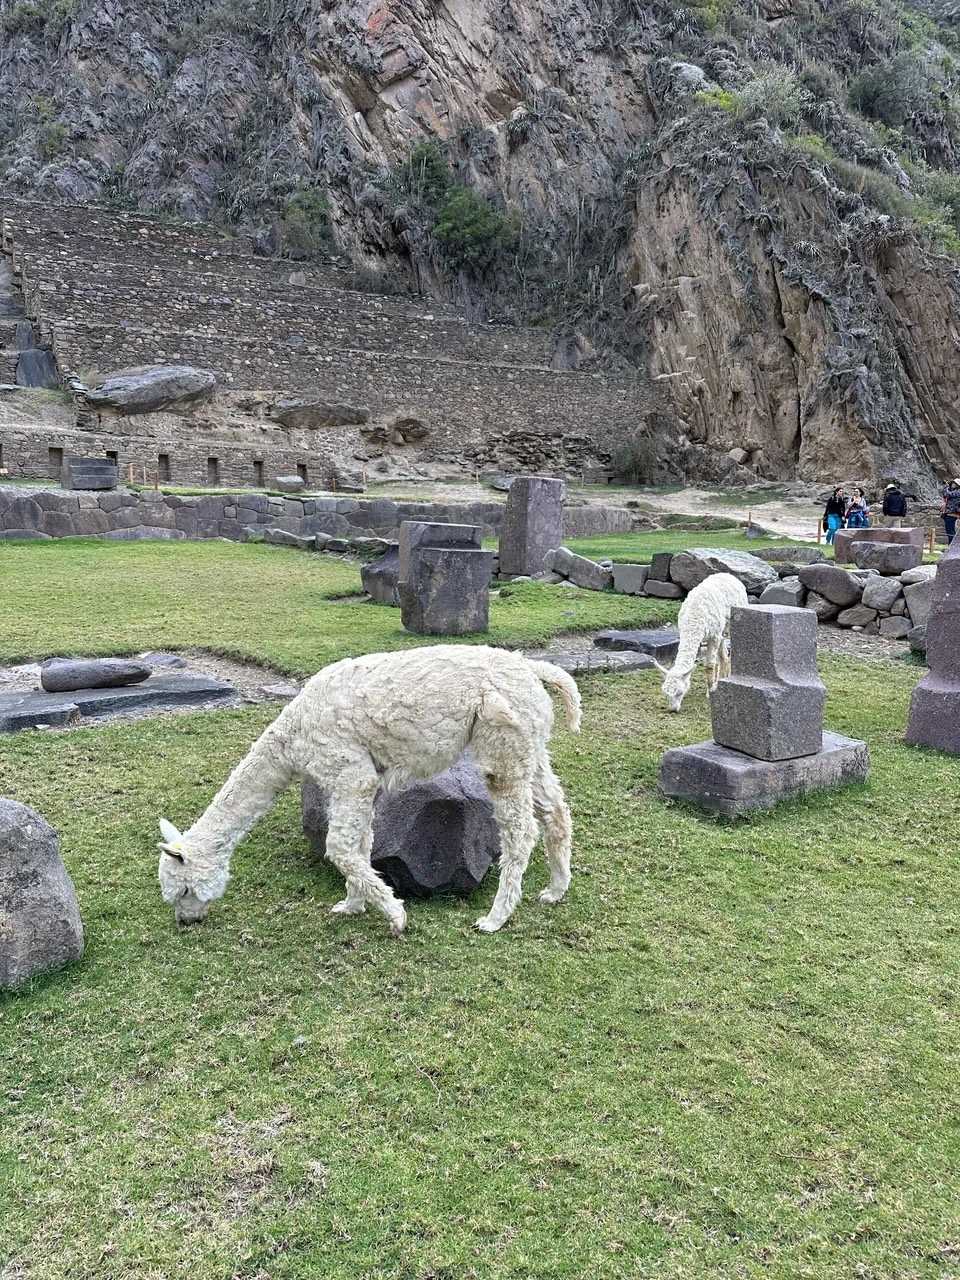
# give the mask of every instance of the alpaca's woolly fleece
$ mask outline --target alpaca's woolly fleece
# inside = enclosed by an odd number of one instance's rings
[[[492,647],[446,645],[344,660],[320,671],[262,734],[199,819],[184,835],[163,819],[159,879],[163,898],[174,905],[178,923],[190,923],[204,917],[210,903],[225,893],[232,851],[292,781],[309,778],[328,795],[330,814],[326,854],[347,878],[347,897],[332,910],[347,914],[362,911],[369,901],[386,915],[394,933],[402,932],[406,919],[403,905],[370,865],[374,800],[380,788],[431,777],[452,765],[469,745],[488,784],[501,837],[500,882],[492,910],[476,924],[485,932],[500,928],[520,900],[522,878],[540,826],[552,878],[540,898],[551,903],[563,897],[570,880],[571,822],[563,791],[551,767],[547,750],[554,710],[544,682],[559,691],[571,730],[580,729],[580,696],[572,677],[555,666]]]
[[[681,606],[678,614],[679,646],[673,666],[665,674],[662,690],[672,711],[678,712],[689,687],[700,649],[704,647],[710,691],[715,688],[721,674],[729,674],[729,656],[724,637],[732,607],[748,604],[747,592],[742,583],[731,574],[719,573],[710,576],[691,590]]]

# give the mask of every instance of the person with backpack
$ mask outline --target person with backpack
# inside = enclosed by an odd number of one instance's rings
[[[960,478],[954,478],[944,489],[942,493],[942,505],[941,510],[948,544],[952,543],[956,533],[957,521],[960,516]]]
[[[882,507],[882,514],[884,518],[884,525],[889,528],[901,528],[907,512],[907,500],[897,483],[889,483],[885,489]]]
[[[826,533],[826,544],[832,544],[837,530],[843,527],[847,506],[846,496],[842,486],[838,486],[827,500],[823,518],[823,527]]]

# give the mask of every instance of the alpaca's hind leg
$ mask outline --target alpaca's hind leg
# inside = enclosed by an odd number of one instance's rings
[[[705,639],[705,657],[708,679],[708,688],[711,693],[716,689],[720,673],[722,638],[718,636],[712,635]]]
[[[571,877],[570,867],[572,848],[572,820],[562,787],[548,760],[544,759],[539,765],[533,781],[533,802],[535,815],[543,835],[544,849],[550,873],[550,883],[539,895],[541,903],[555,903],[561,900],[569,885]]]
[[[347,880],[347,896],[330,908],[332,914],[340,914],[349,915],[363,913],[366,908],[366,900],[359,888],[358,882]],[[363,839],[359,855],[368,867],[371,861],[373,842],[372,823]]]
[[[522,879],[537,837],[532,788],[528,777],[502,784],[495,778],[488,778],[495,815],[499,830],[501,850],[499,883],[494,902],[488,914],[477,920],[476,925],[481,932],[496,932],[511,917],[522,895]]]
[[[402,903],[370,865],[374,803],[380,780],[371,764],[366,766],[356,765],[343,770],[338,777],[336,789],[330,794],[326,857],[346,876],[347,896],[339,906],[344,911],[356,912],[358,902],[367,902],[383,913],[390,922],[391,932],[396,935],[402,932],[406,923],[406,914]]]
[[[724,636],[721,641],[720,654],[720,666],[721,678],[729,678],[731,674],[730,640],[728,636]]]

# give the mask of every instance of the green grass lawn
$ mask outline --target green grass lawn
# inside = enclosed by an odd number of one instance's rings
[[[679,528],[618,534],[603,534],[569,540],[567,544],[571,549],[594,559],[610,558],[622,562],[648,562],[655,552],[675,552],[694,547],[735,549],[750,553],[768,547],[792,545],[794,540],[783,536],[767,538],[747,538],[742,529],[711,531]]]
[[[336,874],[307,853],[292,792],[239,848],[229,892],[202,927],[178,934],[156,887],[156,817],[189,823],[272,715],[262,707],[0,739],[0,793],[36,806],[57,828],[85,917],[87,948],[82,963],[0,1000],[0,1275],[11,1280],[315,1280],[516,1280],[738,1277],[891,1280],[956,1276],[960,1249],[958,1074],[960,1070],[960,879],[951,837],[960,760],[906,748],[900,739],[917,667],[823,660],[830,726],[870,741],[871,781],[731,826],[659,800],[654,784],[661,751],[710,736],[702,674],[678,716],[667,713],[651,674],[586,678],[584,734],[557,733],[554,752],[575,822],[574,880],[567,901],[550,909],[534,900],[547,875],[535,854],[523,904],[502,934],[481,937],[470,926],[493,894],[489,882],[468,902],[412,903],[409,934],[394,942],[378,915],[335,919],[326,909],[343,894]],[[321,658],[398,641],[375,607],[335,604],[321,594],[347,585],[352,566],[270,547],[52,544],[0,550],[0,652],[55,652],[73,635],[77,651],[209,643],[305,672]],[[563,625],[572,591],[532,587],[497,605],[500,636]]]
[[[342,657],[427,643],[401,629],[398,610],[358,599],[336,600],[361,591],[359,562],[258,544],[141,542],[125,544],[68,539],[45,542],[0,544],[0,576],[3,610],[0,620],[0,661],[17,661],[59,654],[119,654],[158,648],[200,647],[229,656],[257,659],[288,673],[304,675]],[[540,645],[559,632],[662,623],[676,617],[676,604],[606,593],[519,584],[491,603],[491,631],[475,640],[515,647]]]

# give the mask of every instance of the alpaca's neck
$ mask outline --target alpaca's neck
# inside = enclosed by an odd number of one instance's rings
[[[700,626],[688,627],[681,629],[677,654],[673,666],[673,673],[678,674],[685,674],[693,670],[696,664],[703,637],[703,630]]]
[[[254,744],[203,813],[186,834],[190,845],[204,852],[212,862],[223,864],[228,862],[235,847],[263,816],[270,811],[278,795],[290,782],[294,773],[271,726]]]

